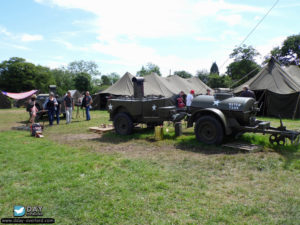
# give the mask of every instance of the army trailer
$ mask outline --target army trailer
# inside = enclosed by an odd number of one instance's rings
[[[269,140],[273,145],[284,145],[287,137],[293,143],[300,140],[299,139],[300,132],[296,131],[288,130],[281,123],[280,127],[275,128],[270,126],[270,122],[257,120],[255,116],[259,109],[257,106],[257,102],[252,98],[236,97],[229,93],[217,93],[213,96],[201,95],[194,98],[191,105],[187,120],[188,120],[188,127],[194,126],[194,131],[198,141],[208,144],[221,144],[223,140],[224,136],[237,136],[247,132],[267,134],[271,134]]]
[[[141,123],[146,124],[151,127],[158,125],[162,125],[164,121],[171,121],[175,122],[179,121],[185,117],[186,113],[178,113],[174,104],[169,98],[159,97],[144,97],[144,78],[136,77],[132,78],[134,89],[134,96],[128,97],[121,97],[109,99],[107,105],[108,111],[110,115],[110,120],[113,121],[114,126],[116,133],[122,135],[126,135],[132,133],[134,125]]]

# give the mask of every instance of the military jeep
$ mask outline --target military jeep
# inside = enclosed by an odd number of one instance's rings
[[[185,117],[186,113],[178,113],[174,104],[169,98],[159,97],[151,96],[153,97],[144,97],[144,79],[135,77],[132,79],[134,87],[134,97],[121,97],[110,99],[108,100],[107,107],[110,114],[110,120],[113,121],[116,133],[123,135],[126,135],[132,133],[134,125],[140,123],[147,124],[148,127],[153,127],[157,125],[162,125],[164,121],[172,121],[174,122],[179,121]]]
[[[287,137],[292,143],[298,140],[300,132],[296,131],[288,130],[283,125],[280,118],[281,123],[280,127],[275,128],[270,126],[270,122],[257,120],[255,116],[259,109],[257,106],[258,104],[253,98],[239,97],[235,97],[230,93],[219,92],[213,96],[201,95],[194,98],[188,114],[188,127],[194,126],[194,131],[198,141],[208,144],[221,144],[223,140],[224,136],[235,136],[235,137],[247,132],[267,134],[271,134],[269,140],[271,144],[278,145],[284,145]]]

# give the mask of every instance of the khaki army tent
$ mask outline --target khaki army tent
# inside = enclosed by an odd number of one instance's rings
[[[105,109],[108,97],[111,95],[118,96],[133,96],[134,91],[133,90],[133,85],[132,81],[133,75],[132,75],[128,72],[126,72],[118,81],[108,88],[93,95],[92,96],[93,101],[92,106],[93,109]]]
[[[279,116],[287,118],[300,118],[300,85],[299,78],[300,77],[296,78],[296,71],[292,76],[288,71],[295,70],[295,68],[291,69],[287,69],[281,68],[279,64],[272,58],[269,62],[258,74],[242,85],[234,89],[234,93],[239,94],[242,90],[243,86],[248,85],[255,93],[259,102],[259,105],[261,109],[260,114],[266,116],[273,116],[277,117]]]
[[[168,77],[167,78],[158,76],[156,73],[152,73],[144,77],[144,96],[160,96],[164,97],[171,98],[180,93],[180,91],[184,91],[186,94],[190,92],[191,89],[195,90],[195,94],[205,94],[209,87],[202,82],[199,78],[195,77],[188,79],[184,79],[176,75]],[[98,93],[93,96],[94,102],[94,108],[103,108],[103,102],[106,103],[108,95],[121,96],[133,96],[133,85],[132,81],[133,75],[127,72],[123,77],[114,84],[102,92]]]
[[[126,72],[117,82],[108,88],[101,92],[99,93],[104,94],[108,94],[126,96],[133,96],[134,92],[133,91],[133,86],[132,81],[133,75],[129,74],[131,73]]]
[[[144,89],[144,95],[147,96],[156,96],[171,97],[175,94],[179,94],[175,91],[173,86],[168,85],[168,83],[165,79],[165,78],[159,76],[155,73],[151,73],[150,75],[145,76]]]
[[[201,81],[198,77],[194,77],[186,79],[180,77],[176,75],[173,75],[166,78],[165,78],[167,81],[169,86],[173,87],[173,89],[175,93],[180,93],[178,92],[183,91],[187,94],[191,91],[189,90],[194,90],[196,95],[205,94],[207,91],[207,89],[212,89],[209,87]]]

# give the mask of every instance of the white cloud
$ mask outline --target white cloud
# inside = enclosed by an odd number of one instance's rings
[[[68,64],[69,63],[58,61],[48,61],[47,63],[46,61],[46,65],[50,68],[53,69],[60,68],[64,66],[67,66]]]
[[[113,0],[36,0],[36,2],[69,9],[80,9],[94,14],[96,18],[92,21],[83,21],[93,26],[98,36],[98,41],[85,47],[77,47],[64,40],[56,40],[70,50],[95,51],[114,57],[114,59],[106,61],[106,63],[117,64],[139,69],[148,62],[151,62],[159,65],[163,74],[168,74],[169,69],[176,70],[182,69],[193,72],[197,70],[211,65],[212,60],[207,57],[203,58],[190,59],[183,56],[167,55],[161,55],[156,49],[143,45],[138,42],[139,38],[153,39],[158,38],[179,37],[195,37],[194,39],[200,41],[212,41],[234,39],[240,40],[241,38],[239,34],[233,31],[229,31],[224,33],[220,32],[220,37],[203,35],[203,32],[208,21],[217,19],[226,23],[231,26],[239,24],[242,18],[240,13],[247,13],[262,14],[267,11],[263,8],[240,4],[229,3],[223,0],[201,0],[197,1],[189,0],[153,0],[149,1],[135,0],[127,0],[125,1]],[[76,25],[81,21],[75,21]]]
[[[88,51],[89,49],[90,48],[80,46],[76,46],[74,45],[70,42],[66,41],[62,39],[57,39],[53,40],[53,41],[62,45],[66,48],[70,50],[77,51]]]
[[[38,2],[48,3],[66,8],[71,8],[84,10],[92,13],[97,16],[93,23],[97,29],[101,39],[108,40],[124,34],[129,37],[137,37],[156,38],[173,36],[190,35],[200,33],[201,28],[201,24],[206,17],[214,17],[222,12],[226,12],[229,16],[221,18],[233,25],[233,20],[238,17],[237,13],[242,12],[262,13],[266,11],[262,8],[239,4],[234,4],[228,3],[222,0],[201,0],[197,2],[186,0],[154,0],[150,1],[132,0],[123,1],[113,0],[76,0],[39,0]]]
[[[280,48],[283,42],[286,38],[286,36],[280,36],[269,40],[267,42],[260,45],[256,47],[257,50],[261,55],[259,59],[260,63],[264,61],[264,57],[266,56],[270,56],[270,52],[273,48],[279,46]]]
[[[21,41],[26,42],[38,41],[43,40],[43,36],[41,35],[36,35],[24,34],[20,37]]]
[[[238,24],[241,24],[242,20],[242,16],[238,14],[234,14],[232,15],[218,15],[216,18],[217,20],[222,21],[226,23],[230,26],[234,26]]]
[[[5,27],[0,26],[0,34],[2,34],[8,37],[11,37],[13,35],[8,31],[7,30]]]

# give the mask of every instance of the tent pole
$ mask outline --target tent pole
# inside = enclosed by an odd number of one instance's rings
[[[265,116],[266,100],[266,96],[267,96],[265,92],[267,91],[265,89],[264,96],[264,103],[263,112],[263,116]]]
[[[294,120],[296,116],[297,111],[300,99],[300,91],[298,97],[297,101],[294,112],[292,120],[293,119]]]

